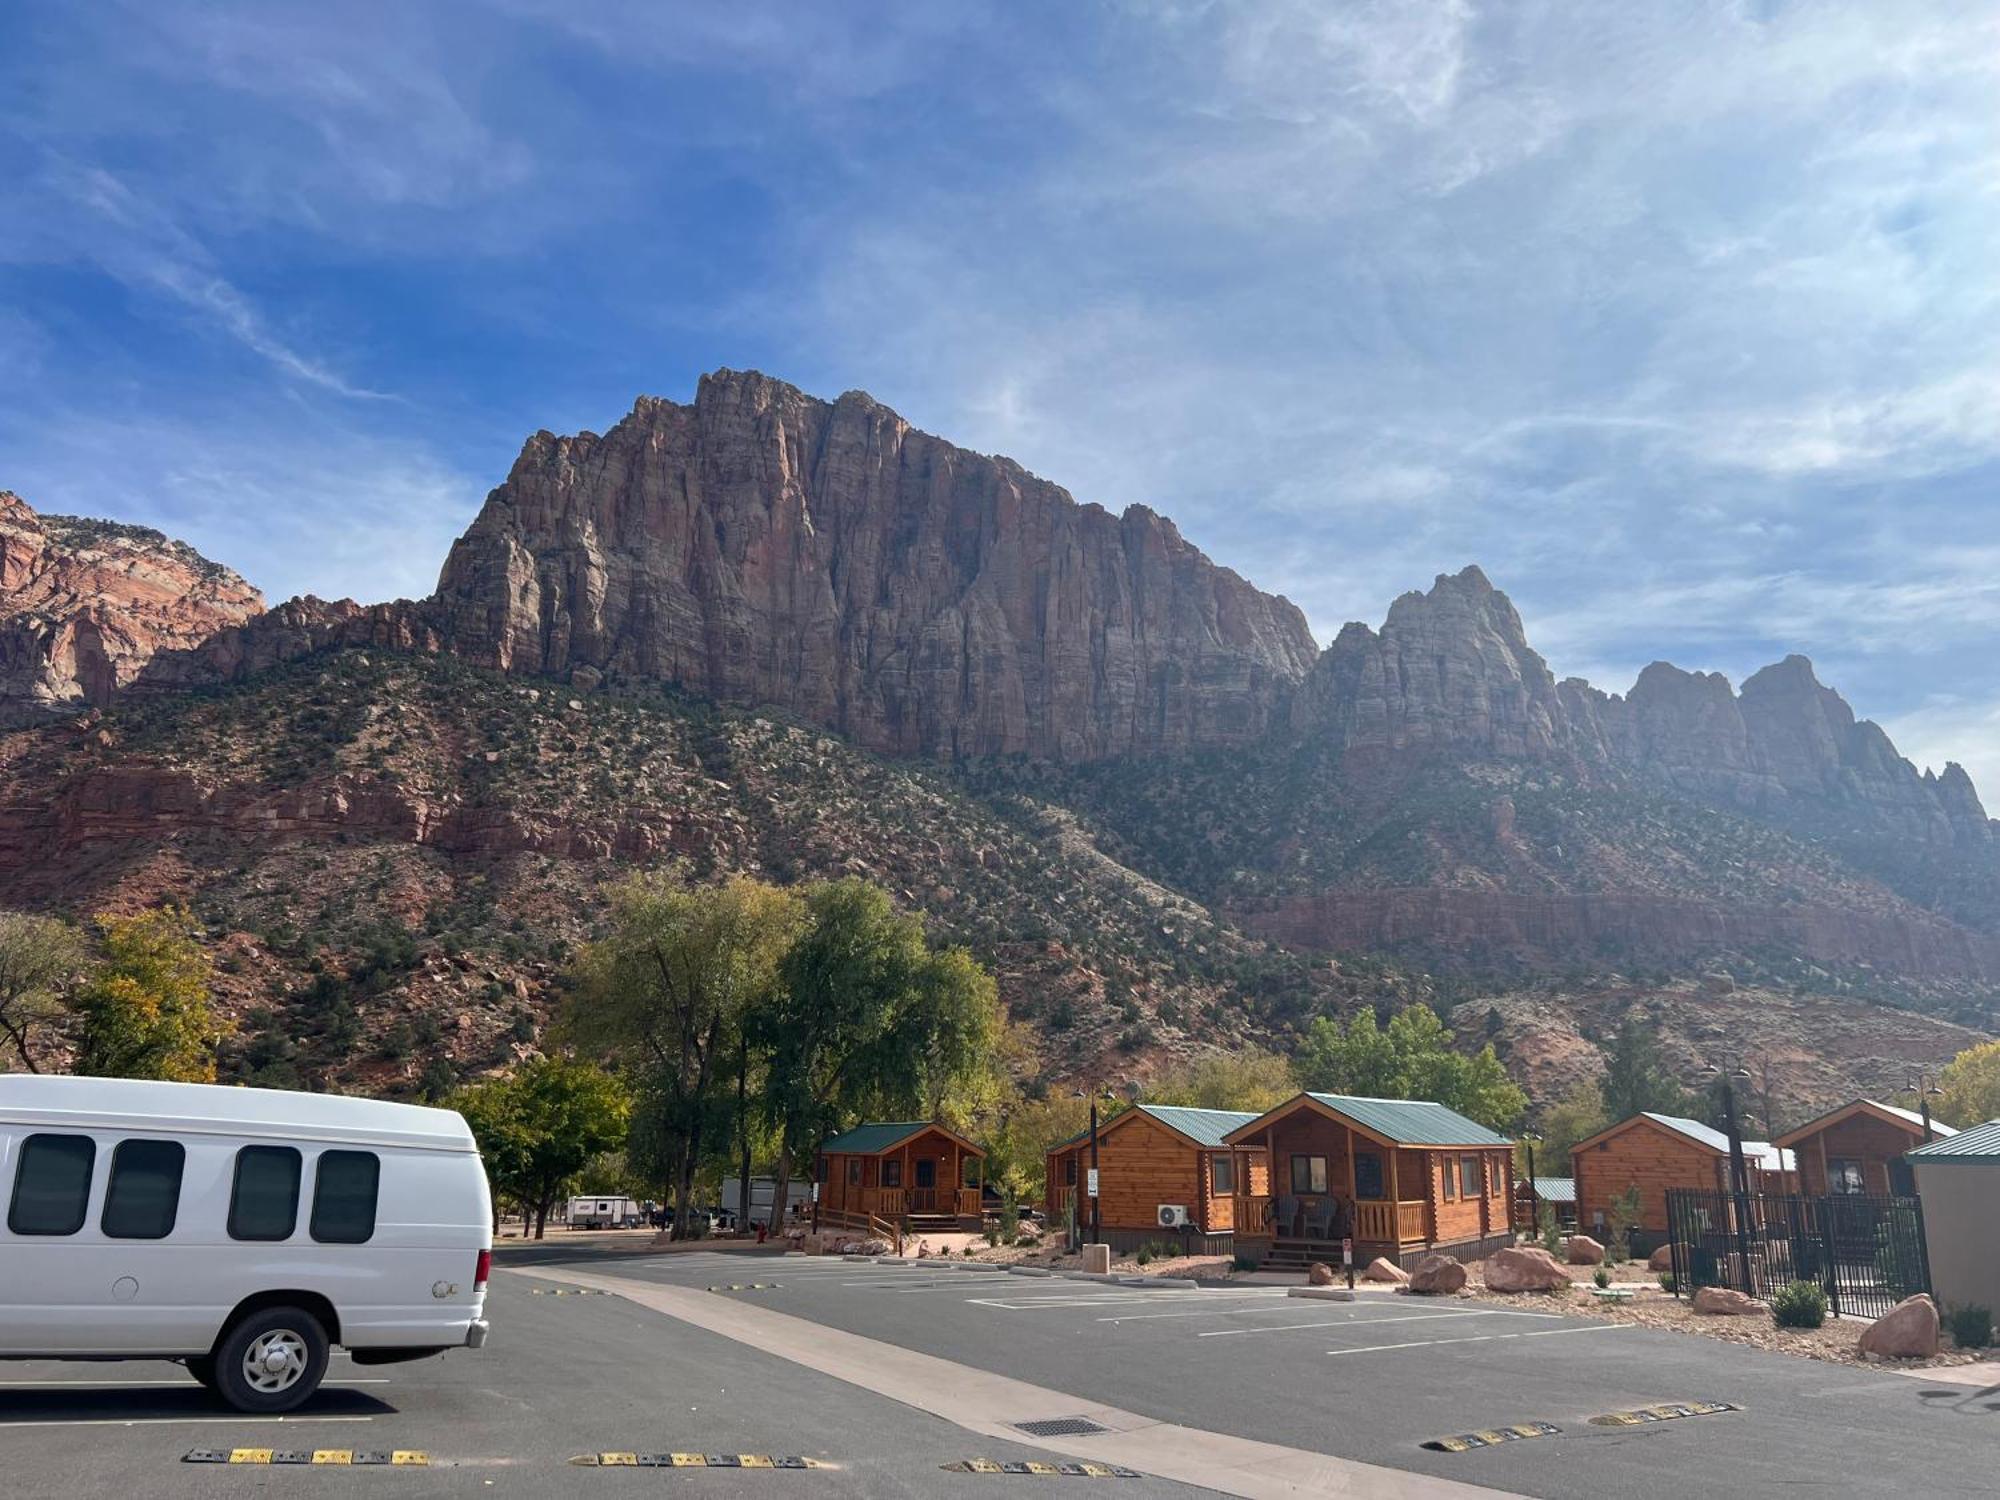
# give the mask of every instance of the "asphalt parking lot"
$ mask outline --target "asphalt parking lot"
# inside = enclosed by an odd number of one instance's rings
[[[1875,1483],[1912,1496],[1993,1493],[1993,1456],[2000,1441],[2000,1392],[1784,1356],[1667,1332],[1515,1309],[1369,1293],[1353,1304],[1300,1301],[1270,1287],[1170,1291],[978,1272],[934,1262],[897,1266],[697,1254],[574,1261],[606,1274],[677,1286],[745,1285],[722,1296],[1185,1425],[1556,1500],[1595,1500],[1608,1495],[1680,1500],[1702,1493],[1848,1495]],[[1427,1451],[1427,1440],[1536,1422],[1557,1426],[1557,1434],[1461,1453]],[[1741,1410],[1626,1426],[1595,1425],[1592,1419],[1668,1403],[1731,1403]]]
[[[941,1465],[974,1456],[1000,1462],[1068,1462],[1026,1443],[995,1442],[740,1343],[636,1308],[616,1296],[551,1295],[558,1283],[532,1282],[502,1270],[494,1278],[488,1308],[496,1333],[488,1348],[400,1366],[360,1368],[337,1356],[325,1388],[301,1412],[285,1419],[250,1419],[223,1410],[173,1364],[0,1363],[0,1494],[6,1497],[203,1496],[276,1493],[430,1495],[648,1493],[759,1497],[990,1496],[1048,1482],[1135,1497],[1187,1496],[1198,1491],[1151,1479],[1059,1480],[947,1472]],[[429,1468],[201,1466],[182,1461],[191,1449],[421,1450]],[[570,1457],[603,1452],[688,1453],[810,1458],[829,1466],[808,1471],[571,1467]]]

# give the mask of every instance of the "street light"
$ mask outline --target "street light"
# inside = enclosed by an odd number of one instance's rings
[[[1731,1175],[1735,1214],[1737,1247],[1742,1269],[1743,1291],[1753,1295],[1749,1229],[1750,1208],[1747,1171],[1732,1080],[1750,1080],[1751,1074],[1739,1064],[1726,1070],[1709,1063],[1702,1070],[1703,1074],[1719,1077],[1721,1086],[1721,1097],[1730,1152]]]
[[[1925,1143],[1932,1142],[1934,1135],[1929,1100],[1942,1094],[1933,1076],[1925,1070],[1913,1069],[1906,1081],[1905,1090],[1916,1092],[1921,1112]]]
[[[1090,1159],[1089,1174],[1085,1184],[1090,1210],[1088,1243],[1095,1244],[1100,1242],[1099,1182],[1099,1126],[1098,1097],[1111,1098],[1109,1091],[1098,1085],[1088,1090]],[[1078,1089],[1072,1097],[1085,1097],[1085,1091]]]

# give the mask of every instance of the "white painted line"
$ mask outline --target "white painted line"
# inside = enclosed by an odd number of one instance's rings
[[[1617,1331],[1638,1326],[1622,1322],[1529,1332],[1460,1337],[1328,1350],[1327,1355],[1336,1356],[1455,1344],[1572,1334]]]
[[[203,1389],[191,1376],[184,1380],[111,1379],[105,1380],[73,1379],[51,1380],[0,1380],[0,1387],[21,1389],[126,1387],[183,1390]],[[360,1385],[385,1385],[391,1383],[388,1378],[343,1378],[323,1381],[323,1389],[332,1389]]]
[[[1271,1327],[1205,1331],[1195,1336],[1203,1338],[1275,1333],[1315,1328],[1359,1326],[1366,1324],[1423,1321],[1445,1318],[1480,1317],[1520,1317],[1544,1319],[1561,1318],[1565,1315],[1498,1310],[1460,1311],[1378,1317],[1353,1317]]]
[[[1156,1313],[1125,1313],[1099,1316],[1096,1321],[1114,1323],[1166,1319],[1178,1319],[1204,1317],[1269,1315],[1275,1313],[1296,1313],[1296,1309],[1289,1305],[1288,1299],[1278,1298],[1275,1305],[1259,1307],[1242,1306],[1224,1307],[1198,1311],[1180,1311]]]
[[[54,1427],[115,1426],[125,1427],[163,1425],[285,1424],[292,1425],[371,1422],[376,1419],[369,1415],[309,1417],[282,1416],[270,1417],[254,1417],[219,1414],[214,1416],[179,1418],[134,1418],[70,1419],[24,1422],[0,1419],[0,1434],[13,1429]]]

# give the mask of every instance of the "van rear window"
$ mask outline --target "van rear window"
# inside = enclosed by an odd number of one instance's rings
[[[34,1134],[23,1141],[8,1214],[8,1228],[16,1235],[65,1236],[77,1233],[84,1225],[95,1151],[94,1141],[86,1136]]]
[[[247,1241],[281,1241],[290,1237],[296,1226],[301,1170],[301,1152],[291,1147],[246,1146],[237,1155],[227,1231],[232,1239]]]
[[[100,1225],[106,1237],[128,1239],[158,1239],[166,1237],[174,1227],[185,1159],[185,1149],[177,1142],[133,1139],[121,1142],[115,1147]]]
[[[318,1157],[310,1222],[311,1237],[320,1243],[357,1244],[370,1240],[375,1226],[379,1177],[379,1159],[374,1153],[342,1150],[326,1150]]]

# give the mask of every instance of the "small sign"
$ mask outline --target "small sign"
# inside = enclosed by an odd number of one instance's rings
[[[816,1181],[811,1184],[811,1201],[816,1204],[820,1201],[820,1183]]]
[[[1087,1185],[1086,1190],[1086,1195],[1091,1198],[1099,1197],[1099,1172],[1097,1168],[1088,1168],[1086,1172]]]
[[[1341,1250],[1343,1265],[1351,1265],[1353,1261],[1353,1242],[1351,1237],[1343,1237]]]

